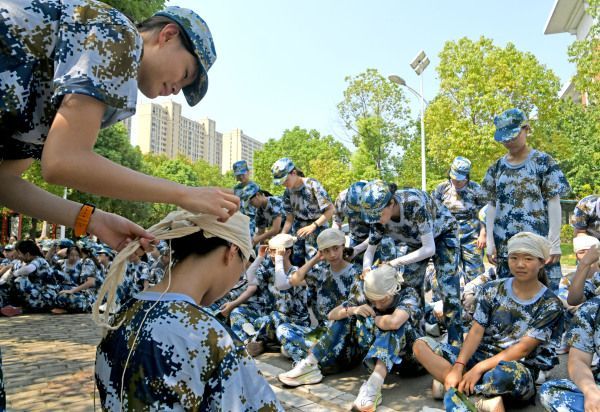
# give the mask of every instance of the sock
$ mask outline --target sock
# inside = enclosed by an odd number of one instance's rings
[[[306,360],[309,364],[313,365],[317,365],[318,363],[318,359],[311,353],[310,352],[306,358]]]
[[[374,389],[380,389],[384,382],[384,377],[383,377],[378,373],[377,372],[373,372],[370,376],[367,382],[367,385]]]

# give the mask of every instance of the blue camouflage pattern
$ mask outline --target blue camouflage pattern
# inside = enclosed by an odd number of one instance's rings
[[[348,189],[346,189],[339,194],[334,204],[335,210],[333,220],[340,228],[347,217],[350,238],[351,242],[351,247],[361,243],[368,238],[370,227],[362,218],[360,210],[360,193],[356,188],[367,184],[363,182],[357,182]]]
[[[59,289],[59,283],[56,277],[56,270],[53,270],[45,259],[41,257],[36,257],[26,265],[34,265],[36,269],[32,273],[16,277],[13,284],[14,292],[17,296],[18,302],[23,306],[25,310],[38,312],[39,311],[45,311],[53,308]]]
[[[233,163],[232,168],[234,175],[237,176],[245,174],[249,172],[249,167],[246,161],[244,160],[240,160]]]
[[[458,156],[453,160],[449,173],[450,178],[457,180],[466,180],[470,174],[471,166],[471,161],[463,156]]]
[[[600,239],[600,196],[596,195],[591,195],[586,197],[585,197],[578,202],[571,217],[570,224],[576,229],[581,230],[585,230],[588,235],[593,236]]]
[[[481,188],[477,183],[470,181],[461,189],[455,188],[450,181],[446,181],[437,186],[433,192],[432,197],[447,208],[457,221],[458,225],[458,238],[460,251],[459,260],[459,268],[465,276],[465,283],[468,283],[480,274],[484,272],[483,255],[483,250],[477,248],[477,241],[482,225],[479,219],[479,211],[488,203]]]
[[[362,218],[366,223],[370,224],[379,223],[381,212],[388,204],[392,196],[392,194],[387,183],[381,180],[376,179],[369,182],[364,186],[361,192],[360,202]]]
[[[267,197],[267,204],[263,209],[262,207],[256,208],[255,223],[257,229],[265,229],[269,228],[273,225],[273,221],[278,217],[282,217],[282,223],[285,219],[285,213],[283,209],[283,201],[280,197],[276,196]]]
[[[258,186],[255,182],[250,181],[245,184],[239,182],[234,188],[234,194],[239,197],[242,201],[240,203],[240,212],[245,215],[249,217],[249,224],[250,236],[253,237],[256,230],[255,219],[256,212],[256,208],[247,201],[242,200],[245,195],[245,188],[249,185],[254,186]]]
[[[271,168],[271,172],[273,176],[273,183],[276,185],[280,185],[284,182],[288,175],[295,167],[295,166],[292,160],[288,158],[280,158],[273,164]]]
[[[507,246],[508,240],[517,233],[528,231],[547,238],[549,227],[547,209],[547,201],[556,196],[563,197],[571,190],[565,176],[558,165],[551,156],[545,153],[532,149],[524,162],[518,165],[510,165],[504,156],[496,161],[487,171],[482,183],[482,188],[488,201],[495,205],[496,211],[493,234],[498,262],[497,266],[498,276],[502,278],[511,276],[507,260],[508,255]],[[557,287],[561,276],[560,263],[545,266],[548,277]]]
[[[494,117],[494,122],[496,129],[494,135],[494,139],[498,142],[506,142],[517,137],[522,127],[528,123],[527,117],[523,111],[517,108],[506,110],[506,111]]]
[[[0,52],[0,128],[3,136],[0,140],[0,152],[3,159],[39,158],[50,127],[64,96],[68,94],[83,94],[97,99],[107,106],[101,124],[104,128],[133,115],[135,111],[137,94],[137,76],[142,54],[142,39],[132,22],[119,11],[98,1],[92,0],[5,0],[0,6],[0,43],[4,45]]]
[[[165,294],[157,304],[160,293],[144,292],[131,301],[116,315],[114,325],[123,322],[116,330],[109,330],[98,346],[96,357],[96,381],[101,400],[103,410],[195,410],[210,411],[233,410],[256,411],[284,411],[275,395],[240,342],[232,335],[228,329],[193,302],[189,296],[177,294]],[[120,398],[121,380],[123,373],[125,384],[122,402]],[[127,369],[122,369],[131,350],[131,355]],[[139,329],[139,334],[133,347],[134,337]]]

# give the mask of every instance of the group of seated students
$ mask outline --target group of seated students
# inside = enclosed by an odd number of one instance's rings
[[[97,293],[110,267],[115,252],[105,245],[86,238],[76,243],[69,239],[35,241],[26,239],[4,246],[0,260],[0,313],[4,316],[13,316],[28,312],[61,314],[66,313],[89,313],[96,300]],[[118,290],[118,306],[136,293],[160,281],[169,262],[169,251],[165,244],[161,243],[152,251],[140,257],[136,255],[132,256],[126,268],[126,280]]]

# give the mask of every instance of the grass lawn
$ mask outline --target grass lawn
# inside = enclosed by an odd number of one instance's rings
[[[576,259],[575,255],[573,251],[573,247],[572,243],[562,243],[561,246],[562,255],[561,258],[561,264],[564,265],[572,266],[576,266]]]

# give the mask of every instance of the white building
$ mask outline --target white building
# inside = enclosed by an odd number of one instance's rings
[[[234,129],[234,130],[224,133],[223,132],[222,157],[221,169],[223,174],[231,170],[233,163],[239,160],[246,160],[251,169],[253,166],[253,162],[254,152],[262,149],[263,144],[257,140],[245,135],[241,129]]]

